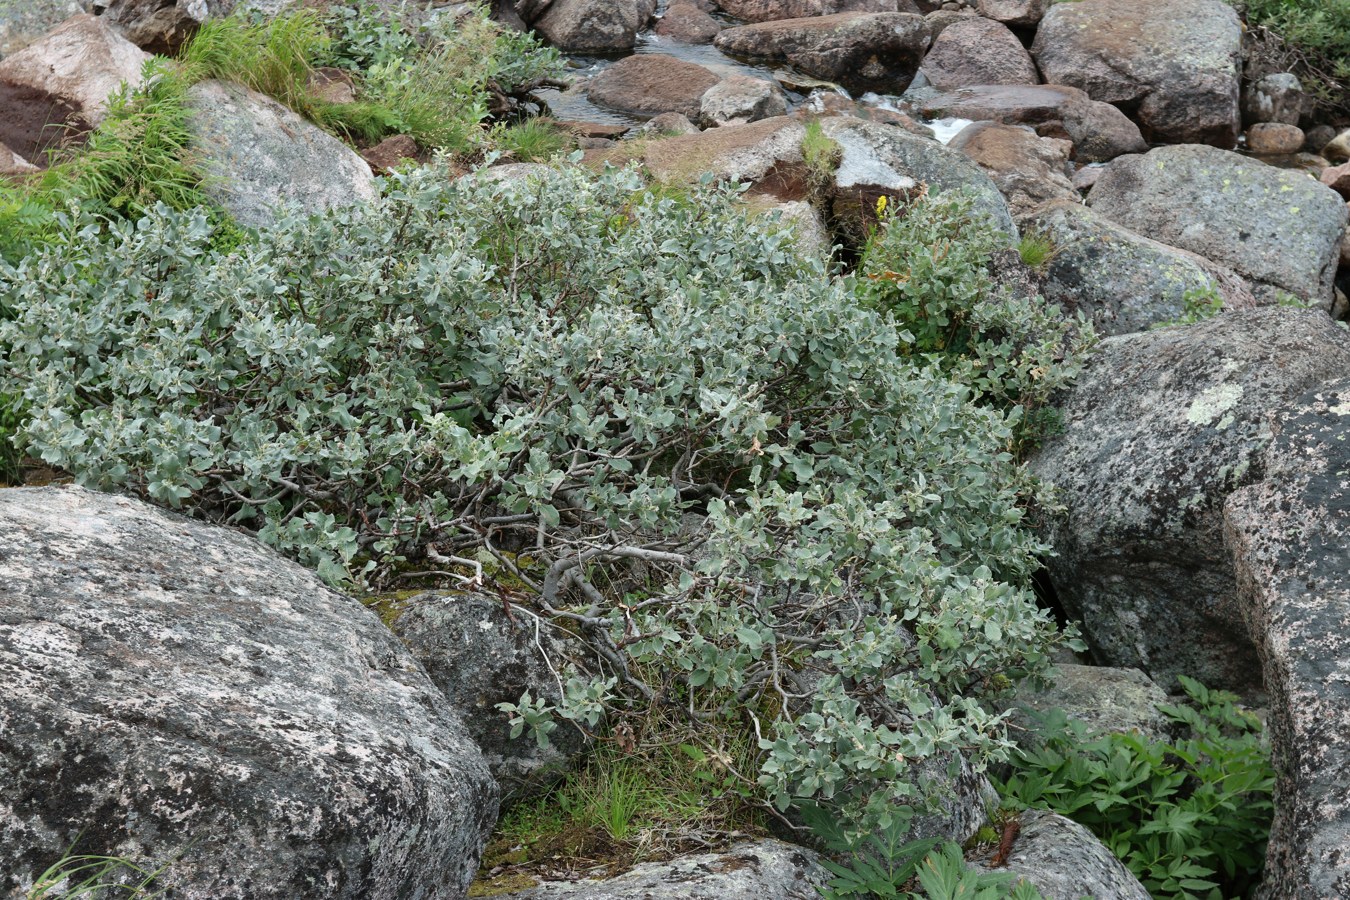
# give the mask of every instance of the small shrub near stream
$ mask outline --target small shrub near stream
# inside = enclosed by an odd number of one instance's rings
[[[524,731],[557,721],[637,727],[655,709],[695,731],[753,734],[759,758],[745,785],[776,811],[817,799],[858,831],[894,823],[933,799],[918,771],[968,753],[978,766],[1008,750],[1000,719],[981,708],[978,696],[1042,670],[1061,634],[1035,603],[1029,580],[1046,548],[1026,526],[1027,509],[1045,498],[1015,458],[1026,405],[1078,363],[1081,335],[1031,308],[968,288],[987,242],[968,226],[943,241],[922,237],[962,218],[965,200],[935,199],[882,230],[875,271],[911,274],[895,297],[889,279],[835,277],[794,253],[791,235],[747,221],[726,189],[703,188],[680,200],[647,194],[634,174],[561,172],[536,183],[451,182],[430,170],[392,182],[382,203],[314,218],[292,218],[227,252],[215,248],[208,216],[159,208],[138,223],[74,217],[20,265],[0,269],[0,344],[8,360],[0,390],[23,401],[22,448],[94,487],[126,490],[199,516],[252,529],[266,542],[356,589],[402,587],[401,572],[440,572],[420,584],[499,584],[513,599],[582,631],[597,652],[595,671],[560,673],[570,688],[557,708],[526,695],[510,711]],[[940,347],[924,324],[943,314],[958,336]],[[1038,371],[1057,344],[1062,368]]]

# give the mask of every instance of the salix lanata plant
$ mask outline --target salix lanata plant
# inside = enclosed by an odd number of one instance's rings
[[[289,217],[227,255],[209,250],[206,219],[162,210],[134,225],[71,219],[57,242],[0,274],[0,298],[13,317],[0,325],[5,364],[0,393],[21,394],[31,416],[21,431],[26,449],[93,486],[124,489],[213,520],[241,525],[335,581],[369,589],[390,585],[411,568],[472,590],[486,589],[584,635],[597,652],[593,671],[567,672],[561,704],[522,697],[515,723],[543,740],[557,715],[586,725],[658,706],[700,726],[754,729],[763,751],[759,787],[781,809],[802,797],[829,801],[855,827],[871,827],[925,801],[916,767],[968,753],[977,763],[1005,746],[1001,726],[972,697],[1043,667],[1058,634],[1027,588],[1043,546],[1022,522],[1037,489],[1008,451],[1013,435],[1005,412],[974,402],[971,386],[902,346],[901,331],[886,311],[857,301],[853,284],[796,255],[790,232],[751,222],[734,207],[734,190],[705,187],[684,198],[647,194],[633,172],[560,172],[529,182],[474,177],[448,184],[434,171],[391,182],[380,204],[314,218]]]

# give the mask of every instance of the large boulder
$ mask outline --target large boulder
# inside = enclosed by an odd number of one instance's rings
[[[1130,231],[1074,200],[1049,203],[1018,221],[1024,232],[1042,234],[1052,245],[1052,255],[1042,268],[1041,294],[1070,313],[1084,313],[1101,334],[1127,334],[1181,319],[1193,308],[1204,305],[1217,294],[1225,310],[1240,309],[1258,305],[1246,282],[1233,271],[1190,252],[1167,246]]]
[[[722,31],[713,42],[717,48],[730,55],[778,63],[789,63],[808,75],[835,83],[853,92],[902,93],[912,80],[930,43],[929,25],[923,16],[907,13],[843,13],[834,15],[792,19],[741,26]]]
[[[271,18],[295,7],[316,4],[298,0],[81,0],[95,14],[105,18],[132,41],[148,51],[164,55],[174,55],[207,19],[224,17],[233,14],[252,17]],[[416,25],[425,20],[424,9],[404,9]],[[387,8],[397,5],[389,0],[376,0],[374,6]]]
[[[718,0],[717,5],[728,14],[745,22],[752,23],[829,15],[847,12],[897,12],[918,13],[919,9],[912,0]]]
[[[1004,24],[980,17],[971,17],[951,23],[937,35],[923,62],[921,70],[932,86],[942,92],[971,85],[992,85],[996,84],[1035,85],[1040,81],[1035,64],[1017,37]]]
[[[24,48],[70,17],[89,10],[88,0],[0,0],[0,59]]]
[[[1235,557],[1240,606],[1259,652],[1271,701],[1270,733],[1276,770],[1275,813],[1260,896],[1273,900],[1339,900],[1350,895],[1350,696],[1350,481],[1350,381],[1343,377],[1309,392],[1276,415],[1275,438],[1265,454],[1265,478],[1229,496],[1224,512],[1225,535]]]
[[[834,117],[820,121],[824,134],[839,145],[841,157],[831,189],[836,218],[855,219],[873,208],[882,194],[901,201],[922,185],[935,192],[966,190],[974,195],[977,210],[1015,242],[1017,233],[1006,202],[993,182],[974,162],[961,153],[933,140],[911,134],[899,128],[852,118]]]
[[[425,674],[393,635],[360,603],[326,588],[313,574],[241,534],[161,511],[133,500],[71,488],[0,489],[0,696],[0,894],[19,896],[65,851],[122,856],[141,864],[171,863],[153,886],[185,900],[288,900],[292,898],[463,897],[497,810],[497,789],[479,752]]]
[[[709,11],[691,0],[677,0],[667,8],[655,27],[657,34],[687,43],[709,43],[727,26],[722,22],[711,15]]]
[[[975,867],[984,872],[1013,874],[1034,885],[1046,900],[1081,900],[1086,897],[1098,900],[1151,900],[1150,895],[1125,865],[1085,827],[1063,816],[1045,810],[1026,810],[1018,816],[1019,831],[1004,866],[995,869],[986,861],[978,861]]]
[[[1271,439],[1270,413],[1291,404],[1308,389],[1350,371],[1350,336],[1320,311],[1272,307],[1223,314],[1195,325],[1107,338],[1062,404],[1063,432],[1049,439],[1030,461],[1032,472],[1058,487],[1065,510],[1046,530],[1058,554],[1048,560],[1048,574],[1069,616],[1081,621],[1085,637],[1099,663],[1140,669],[1169,689],[1178,673],[1250,696],[1262,688],[1261,670],[1241,616],[1232,558],[1223,540],[1222,507],[1229,493],[1259,479],[1262,452]]]
[[[239,86],[213,80],[194,85],[189,92],[191,146],[207,176],[203,190],[243,225],[261,227],[271,223],[282,205],[296,205],[307,212],[318,212],[358,202],[373,200],[377,195],[370,167],[355,151],[271,98]]]
[[[772,195],[782,200],[799,199],[800,185],[806,177],[801,144],[806,132],[800,121],[787,117],[775,117],[744,125],[728,125],[706,131],[627,144],[613,150],[596,154],[589,160],[598,166],[607,163],[621,165],[637,159],[658,181],[670,184],[694,184],[706,173],[711,173],[717,180],[749,183],[755,186],[751,193]]]
[[[1298,76],[1289,73],[1272,73],[1264,76],[1247,86],[1243,94],[1243,106],[1244,120],[1248,125],[1260,123],[1281,123],[1295,126],[1299,125],[1303,110],[1309,103]]]
[[[949,142],[948,146],[963,153],[975,162],[991,179],[1006,199],[1013,216],[1025,215],[1048,201],[1059,200],[1079,201],[1079,196],[1066,172],[1072,145],[1068,140],[1039,137],[1031,128],[988,122],[976,122],[966,127]]]
[[[1069,719],[1083,723],[1096,733],[1135,733],[1149,740],[1162,741],[1169,739],[1171,729],[1168,719],[1158,708],[1170,702],[1168,696],[1153,680],[1137,669],[1069,664],[1059,664],[1046,687],[1038,689],[1025,681],[1002,706],[1011,711],[1009,722],[1023,730],[1010,732],[1022,747],[1035,747],[1036,718],[1055,710],[1062,710]]]
[[[1013,26],[1033,26],[1040,22],[1053,0],[977,0],[976,9],[981,16]]]
[[[1123,157],[1112,162],[1094,185],[1087,201],[1098,212],[1121,225],[1175,247],[1183,248],[1229,267],[1251,281],[1258,296],[1274,300],[1280,291],[1329,308],[1332,301],[1339,243],[1347,222],[1345,204],[1335,192],[1300,172],[1272,167],[1234,153],[1200,145],[1161,147],[1146,154]]]
[[[512,739],[508,717],[496,708],[498,703],[517,703],[524,692],[555,705],[562,701],[562,670],[584,661],[584,649],[573,637],[524,609],[508,610],[500,599],[471,593],[421,594],[400,602],[391,626],[448,700],[454,713],[464,722],[466,731],[482,750],[492,774],[503,790],[503,807],[538,794],[564,774],[572,758],[590,746],[590,738],[567,721],[550,733],[550,745],[543,749],[529,732]]]
[[[563,51],[571,53],[598,52],[617,52],[633,49],[636,37],[655,13],[655,0],[554,0],[532,24],[535,30],[549,42]]]
[[[105,117],[109,98],[126,84],[134,88],[141,83],[143,67],[149,56],[109,27],[104,20],[82,13],[71,18],[40,40],[0,61],[0,82],[37,92],[53,101],[70,107],[79,118],[91,126],[97,126]]]
[[[664,113],[675,112],[695,120],[699,115],[703,94],[721,80],[717,75],[702,66],[662,54],[638,54],[620,60],[593,77],[587,87],[587,95],[593,103],[636,116],[650,117]]]
[[[982,85],[970,86],[928,98],[921,105],[921,111],[927,117],[951,117],[980,121],[992,121],[1008,124],[1026,124],[1051,134],[1062,131],[1074,144],[1073,158],[1081,163],[1103,162],[1128,153],[1142,153],[1148,149],[1138,127],[1113,105],[1093,100],[1079,89],[1060,85]]]
[[[820,896],[820,890],[832,878],[816,854],[803,847],[774,840],[744,841],[722,852],[697,854],[659,863],[644,863],[614,878],[545,882],[525,891],[502,895],[509,900],[654,900],[811,900]]]
[[[1210,144],[1227,148],[1235,145],[1240,127],[1239,98],[1243,27],[1234,8],[1220,0],[1080,0],[1052,5],[1040,23],[1032,51],[1047,83],[1079,86],[1093,98],[1130,109],[1147,137],[1156,142]]]
[[[700,99],[699,117],[701,122],[708,127],[746,123],[785,115],[788,111],[786,98],[776,82],[733,73],[706,91]]]

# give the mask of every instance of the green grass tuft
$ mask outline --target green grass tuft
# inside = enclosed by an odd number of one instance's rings
[[[1039,270],[1046,266],[1055,256],[1056,248],[1052,240],[1048,235],[1037,232],[1029,232],[1021,237],[1017,248],[1020,258],[1025,265],[1034,270]]]

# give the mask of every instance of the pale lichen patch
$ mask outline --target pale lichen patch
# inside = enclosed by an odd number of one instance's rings
[[[1198,426],[1206,426],[1216,422],[1215,427],[1219,430],[1225,429],[1233,424],[1234,418],[1231,412],[1241,401],[1244,393],[1243,387],[1238,384],[1220,384],[1207,389],[1194,399],[1187,413],[1187,421]]]

